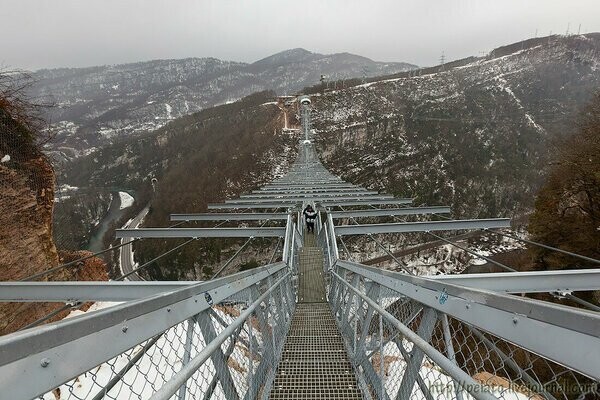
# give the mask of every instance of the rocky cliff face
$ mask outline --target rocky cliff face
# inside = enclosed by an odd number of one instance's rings
[[[0,187],[0,280],[19,280],[56,266],[65,258],[60,258],[52,238],[52,218],[54,195],[54,172],[48,160],[36,147],[29,132],[0,108]],[[58,308],[57,304],[10,303],[0,303],[0,335],[8,333],[26,325]],[[78,268],[86,279],[107,279],[102,262],[97,259],[91,259]],[[76,270],[67,270],[53,275],[51,279],[66,280],[73,279]],[[64,313],[55,317],[63,317]]]
[[[54,187],[54,175],[53,170],[47,159],[28,142],[25,129],[18,124],[0,108],[0,131],[2,138],[0,142],[0,157],[5,161],[0,164],[0,272],[4,280],[17,280],[40,271],[40,267],[50,267],[58,264],[58,255],[52,239],[52,218]]]

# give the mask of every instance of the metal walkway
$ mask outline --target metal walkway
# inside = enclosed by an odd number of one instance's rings
[[[359,399],[363,398],[345,348],[343,341],[328,303],[299,303],[296,308],[278,367],[270,398],[272,400],[329,399]]]
[[[315,244],[314,234],[307,234],[304,238],[304,246],[299,251],[299,258],[298,277],[299,281],[298,288],[298,303],[322,303],[326,301],[326,297],[324,279],[324,259],[323,250]]]
[[[300,250],[299,256],[298,277],[299,281],[298,302],[285,343],[270,397],[271,400],[328,399],[363,399],[358,384],[329,304],[326,300],[325,285],[323,274],[324,269],[323,250],[316,246],[314,234],[305,234],[304,245]]]
[[[566,400],[600,398],[600,312],[566,306],[521,296],[528,293],[544,293],[575,298],[572,293],[600,290],[600,269],[518,272],[500,263],[508,272],[488,274],[418,276],[412,267],[395,258],[382,241],[386,234],[406,235],[417,231],[486,260],[490,259],[435,233],[487,229],[486,234],[499,234],[494,228],[509,228],[509,219],[444,220],[437,214],[450,212],[449,206],[407,207],[413,200],[396,198],[348,183],[328,172],[318,159],[310,134],[308,98],[299,98],[305,139],[298,142],[299,157],[286,175],[239,198],[208,206],[209,210],[227,210],[197,214],[172,214],[171,219],[187,226],[117,230],[117,237],[148,239],[188,238],[163,256],[196,239],[225,237],[247,239],[210,281],[170,282],[143,281],[79,282],[0,282],[0,302],[59,302],[72,305],[87,302],[121,302],[79,316],[0,337],[0,397],[10,399],[79,400],[165,400],[214,399],[225,400],[308,399],[455,400],[530,399]],[[389,255],[399,268],[395,272],[355,263],[344,239],[356,235]],[[261,238],[261,245],[270,241],[274,249],[268,265],[220,277],[254,238]],[[301,211],[310,202],[318,212],[313,236],[303,233]],[[221,221],[213,228],[193,226],[196,221]],[[567,252],[571,256],[600,265],[600,261]],[[363,224],[361,218],[379,222],[381,217],[393,222]]]

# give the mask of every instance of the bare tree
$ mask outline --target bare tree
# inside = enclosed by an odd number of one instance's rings
[[[41,145],[52,139],[53,135],[47,124],[46,117],[47,110],[55,105],[50,102],[32,98],[29,93],[30,89],[35,82],[32,76],[28,73],[24,71],[12,70],[0,70],[0,108],[14,120],[25,128],[31,135],[37,145]]]

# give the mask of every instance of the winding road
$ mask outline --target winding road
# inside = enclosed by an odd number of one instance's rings
[[[126,274],[132,271],[136,267],[133,256],[132,244],[130,243],[119,248],[119,263],[122,274]],[[131,220],[122,227],[124,228],[137,228],[149,210],[149,206],[146,206]],[[124,279],[131,281],[140,281],[144,280],[139,274],[133,273]],[[125,241],[132,241],[128,238],[121,239],[121,244]]]

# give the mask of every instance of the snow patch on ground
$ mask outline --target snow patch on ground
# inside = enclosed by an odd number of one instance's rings
[[[131,358],[140,353],[141,357],[134,367],[128,370],[120,381],[108,392],[106,397],[115,399],[148,398],[177,372],[181,369],[185,350],[184,342],[190,325],[186,320],[163,333],[155,344],[142,355],[145,343],[142,343],[64,384],[52,392],[47,393],[40,398],[47,400],[63,400],[75,398],[91,398],[98,394],[117,373],[125,368]],[[247,356],[248,349],[243,345],[251,339],[245,330],[240,333],[240,337],[228,362],[232,366],[229,370],[239,392],[244,393],[248,390],[247,373],[251,368],[255,372],[260,362],[260,355],[251,358]],[[207,391],[212,377],[215,373],[215,368],[209,359],[198,370],[190,381],[189,393],[203,393]],[[198,324],[193,324],[192,344],[190,357],[194,357],[207,345]],[[242,310],[241,306],[225,307],[219,306],[212,308],[226,324],[230,324]],[[87,313],[111,306],[116,303],[94,303]],[[263,341],[260,332],[253,331],[253,338],[259,347]],[[222,389],[218,386],[213,395],[217,398],[223,398]],[[74,317],[85,313],[80,311],[68,317]],[[217,334],[224,328],[216,326]],[[229,345],[230,340],[226,340],[225,346]]]
[[[120,202],[120,210],[122,210],[129,207],[133,205],[134,201],[134,198],[126,192],[119,192]]]
[[[87,311],[83,311],[78,309],[76,310],[72,310],[64,319],[72,318],[78,316],[88,313],[101,310],[110,307],[120,304],[122,303],[120,302],[95,302],[97,303],[93,303]]]
[[[386,391],[390,398],[396,398],[400,388],[400,383],[407,367],[407,365],[399,349],[395,343],[387,343],[383,348],[383,361],[379,356],[378,351],[373,358],[372,363],[375,370],[378,373],[381,367],[380,362],[384,361],[383,371],[385,372],[385,378],[384,383]],[[425,386],[429,388],[431,393],[435,399],[456,399],[456,382],[448,375],[447,375],[426,356],[419,370],[419,374],[422,379]],[[489,383],[488,387],[491,393],[498,398],[514,400],[523,400],[531,398],[527,395],[508,388],[500,384],[495,384]],[[413,391],[409,397],[411,399],[422,400],[426,399],[418,385],[414,385]],[[400,344],[407,352],[411,352],[413,344],[407,340],[403,340]],[[474,398],[462,389],[463,399],[472,399]],[[372,338],[374,344],[378,344],[377,338]],[[505,380],[499,377],[498,382],[502,382]]]

